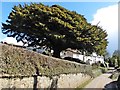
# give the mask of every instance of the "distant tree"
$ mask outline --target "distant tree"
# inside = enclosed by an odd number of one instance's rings
[[[117,66],[120,67],[120,51],[119,50],[115,50],[113,53],[111,59],[110,57],[110,62],[113,66]]]
[[[21,41],[24,43],[24,41],[28,41],[28,46],[44,46],[54,51],[53,54],[53,56],[58,57],[60,57],[60,52],[68,48],[76,49],[80,49],[79,50],[91,53],[93,52],[97,52],[97,54],[102,55],[106,52],[105,51],[107,44],[108,43],[106,38],[107,36],[107,34],[105,30],[104,30],[100,27],[96,25],[92,25],[89,23],[87,23],[86,19],[81,15],[77,13],[74,11],[70,11],[58,5],[46,6],[40,3],[39,4],[33,3],[29,4],[31,5],[24,4],[26,5],[21,6],[23,5],[14,6],[11,12],[8,17],[8,20],[6,20],[6,23],[2,23],[2,30],[3,34],[7,34],[8,37],[15,37],[18,42]]]
[[[106,50],[104,56],[105,61],[108,63],[111,63],[109,62],[111,57],[110,53]]]
[[[106,50],[104,55],[105,59],[107,59],[111,57],[109,52]]]
[[[113,54],[113,55],[116,59],[117,60],[117,64],[120,68],[120,50],[115,50]]]

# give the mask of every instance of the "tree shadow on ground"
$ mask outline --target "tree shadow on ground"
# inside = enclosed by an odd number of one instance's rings
[[[117,81],[114,81],[107,84],[104,86],[104,90],[120,90],[120,74]]]
[[[117,81],[112,81],[114,82],[111,82],[107,84],[104,86],[104,90],[118,90]],[[119,90],[120,90],[120,89],[119,88]]]

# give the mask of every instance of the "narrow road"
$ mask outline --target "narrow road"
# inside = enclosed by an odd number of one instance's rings
[[[115,71],[113,69],[110,69],[108,72],[101,75],[99,76],[94,79],[88,85],[85,86],[85,88],[83,90],[89,90],[90,88],[99,88],[99,90],[102,90],[102,88],[104,88],[104,87],[106,84],[109,84],[111,82],[116,81],[109,78],[109,77],[112,74],[113,71]],[[93,89],[92,90],[93,90]],[[95,90],[95,89],[94,89]],[[98,90],[98,89],[97,90]]]

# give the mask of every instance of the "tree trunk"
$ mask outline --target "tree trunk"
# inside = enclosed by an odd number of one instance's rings
[[[59,49],[54,49],[53,56],[53,57],[60,58],[60,54],[61,50]]]

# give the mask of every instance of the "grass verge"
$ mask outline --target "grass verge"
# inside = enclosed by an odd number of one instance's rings
[[[85,86],[91,82],[94,78],[90,78],[90,79],[78,86],[75,90],[80,90],[84,89]]]
[[[97,68],[93,70],[92,71],[93,75],[91,79],[90,79],[78,86],[75,90],[80,90],[84,89],[84,87],[88,84],[95,78],[99,76],[103,73],[105,73],[106,69],[104,72],[103,69],[104,68]]]

